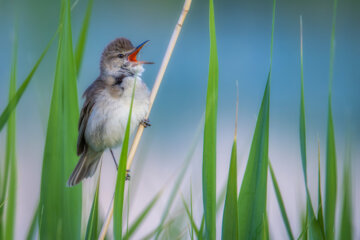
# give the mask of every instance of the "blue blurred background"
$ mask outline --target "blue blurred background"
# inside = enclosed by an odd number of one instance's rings
[[[319,139],[323,179],[324,172],[327,117],[330,41],[332,17],[332,1],[319,0],[293,1],[277,0],[271,91],[270,136],[269,153],[282,191],[292,227],[299,234],[301,213],[305,210],[305,199],[298,136],[300,89],[300,63],[299,16],[303,16],[305,94],[308,149],[308,168],[310,189],[315,206],[317,202],[317,143]],[[142,140],[133,175],[137,190],[136,197],[132,197],[130,215],[132,219],[152,197],[181,167],[205,108],[209,53],[208,20],[208,0],[193,0],[192,6],[181,33],[150,116],[152,127],[147,129]],[[227,174],[234,124],[236,94],[235,81],[239,82],[239,120],[238,139],[239,180],[242,178],[248,155],[257,116],[269,69],[272,1],[256,0],[252,1],[214,0],[219,63],[218,159],[218,190],[223,186]],[[83,63],[78,82],[79,94],[99,75],[99,58],[105,46],[116,37],[128,37],[135,45],[145,40],[152,40],[142,51],[140,59],[154,61],[155,65],[147,66],[143,78],[151,88],[184,1],[139,0],[125,1],[107,0],[103,1],[95,0]],[[359,226],[360,208],[356,203],[360,201],[359,178],[355,173],[359,171],[360,117],[360,45],[360,2],[355,0],[340,0],[338,6],[333,91],[333,110],[335,127],[339,180],[341,179],[346,139],[350,139],[352,154],[355,223]],[[42,159],[55,65],[57,44],[53,44],[17,108],[17,154],[19,165],[17,224],[16,239],[23,239],[25,235],[39,196]],[[38,0],[0,0],[0,111],[6,107],[11,55],[15,22],[17,21],[19,37],[18,85],[24,80],[47,43],[56,31],[59,17],[60,1]],[[194,157],[182,191],[188,194],[190,177],[195,193],[196,219],[200,220],[202,210],[201,189],[201,142]],[[271,236],[278,238],[287,238],[272,187],[270,182],[268,192],[268,209]],[[104,169],[108,174],[103,175],[101,201],[102,212],[106,212],[114,188],[115,170],[107,154],[104,159]],[[75,46],[86,7],[87,1],[79,0],[72,11],[73,41]],[[141,232],[146,234],[157,222],[166,199],[165,194]],[[4,159],[5,134],[4,130],[0,135],[0,159]],[[360,229],[356,229],[356,239],[360,238]],[[343,192],[340,182],[338,196]]]

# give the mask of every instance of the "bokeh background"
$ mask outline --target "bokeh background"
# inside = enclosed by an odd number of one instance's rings
[[[305,195],[300,157],[299,140],[300,63],[299,16],[303,16],[305,97],[307,126],[308,166],[310,190],[315,208],[317,204],[317,152],[319,139],[323,179],[325,175],[325,154],[331,24],[332,18],[332,1],[319,0],[293,1],[278,0],[276,11],[272,79],[271,85],[270,138],[269,155],[274,167],[285,202],[291,225],[297,236],[300,232],[301,216],[305,209]],[[155,194],[166,185],[170,187],[180,169],[190,147],[205,108],[209,50],[208,23],[208,0],[193,0],[192,6],[181,33],[150,116],[152,127],[146,129],[132,172],[130,204],[130,222]],[[219,193],[226,180],[229,162],[234,125],[236,93],[236,80],[239,85],[238,156],[239,162],[239,180],[242,180],[257,116],[269,69],[272,1],[258,0],[251,1],[219,0],[214,2],[219,62],[219,87],[217,183]],[[99,75],[99,61],[102,50],[114,38],[122,36],[129,38],[135,45],[145,40],[152,40],[141,52],[140,58],[157,63],[146,67],[143,79],[151,88],[184,1],[138,0],[127,1],[105,0],[95,0],[83,63],[78,82],[79,94]],[[360,59],[360,2],[355,0],[340,0],[338,6],[333,91],[333,106],[338,164],[338,181],[342,181],[342,167],[347,143],[351,145],[352,157],[355,239],[360,239],[360,192],[359,188],[360,152]],[[53,44],[17,108],[18,197],[16,227],[16,240],[24,238],[39,196],[42,160],[56,58],[57,44]],[[0,0],[0,111],[6,106],[12,46],[16,24],[19,36],[18,75],[18,85],[22,82],[56,30],[59,17],[60,1],[48,0]],[[202,144],[200,140],[181,192],[188,197],[190,180],[193,186],[195,217],[200,222],[202,210],[201,179]],[[116,172],[108,152],[103,159],[104,164],[100,195],[101,209],[105,215],[114,188]],[[270,233],[275,239],[286,239],[286,233],[270,180],[268,194],[268,209]],[[72,12],[73,42],[77,40],[87,1],[78,0]],[[162,197],[138,236],[148,233],[159,222],[168,191]],[[85,199],[90,199],[93,190],[94,180],[85,182],[84,193]],[[4,130],[0,135],[0,160],[4,160],[5,134]],[[182,209],[181,196],[172,210],[172,215]],[[338,184],[338,197],[342,192],[341,183]],[[342,202],[339,196],[338,205]]]

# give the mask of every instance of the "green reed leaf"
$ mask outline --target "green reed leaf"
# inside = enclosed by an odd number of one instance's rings
[[[306,142],[306,131],[305,108],[304,85],[304,80],[303,57],[303,31],[302,18],[300,15],[300,55],[301,85],[300,114],[299,129],[300,145],[302,165],[305,185],[306,195],[307,223],[309,223],[309,227],[307,230],[309,234],[309,239],[319,239],[323,238],[322,233],[319,237],[319,229],[321,229],[320,225],[318,224],[318,220],[316,219],[314,209],[312,203],[311,198],[308,187],[307,170]]]
[[[7,129],[6,145],[5,164],[5,175],[3,192],[4,196],[2,200],[6,199],[6,203],[5,207],[6,211],[5,220],[5,230],[4,239],[14,239],[15,218],[16,214],[16,203],[17,181],[17,172],[16,149],[16,119],[15,110],[10,114]],[[17,54],[18,47],[18,43],[17,34],[15,34],[14,46],[13,48],[11,69],[9,89],[9,100],[10,102],[16,92]],[[8,184],[8,190],[6,187]],[[1,213],[4,211],[0,210]],[[2,213],[0,216],[2,218]]]
[[[323,205],[322,196],[321,191],[322,193],[321,186],[321,176],[320,159],[320,144],[318,141],[318,206],[317,219],[319,223],[320,228],[322,232],[323,238],[325,235],[325,229],[324,224]]]
[[[123,224],[122,220],[123,214],[124,192],[125,188],[126,172],[126,166],[128,154],[128,150],[130,134],[130,125],[134,98],[136,83],[135,79],[133,89],[132,96],[126,128],[120,157],[118,170],[117,175],[115,191],[114,200],[114,220],[113,218],[114,226],[114,238],[119,240],[123,239],[122,232],[122,228]]]
[[[237,198],[237,147],[236,138],[235,136],[233,143],[231,154],[231,158],[229,167],[229,171],[227,185],[226,195],[224,209],[223,213],[222,230],[222,239],[238,239],[239,234],[238,231],[238,221]]]
[[[91,209],[89,218],[88,219],[86,231],[85,240],[97,239],[98,235],[99,213],[99,192],[100,180],[100,176],[101,170],[100,172],[97,181],[96,191],[95,192]]]
[[[269,126],[269,115],[270,93],[270,71],[269,74],[259,114],[251,147],[248,161],[242,183],[238,200],[239,234],[239,239],[253,239],[260,238],[262,229],[261,225],[263,224],[263,217],[266,212],[267,184],[268,148]]]
[[[33,217],[31,221],[30,226],[27,232],[26,240],[30,240],[35,239],[35,234],[38,224],[37,224],[39,220],[39,204],[37,204],[37,206],[33,215]]]
[[[291,228],[286,210],[282,196],[280,191],[276,177],[270,161],[269,162],[269,167],[272,180],[276,196],[283,220],[284,223],[286,228],[289,239],[295,239],[293,235],[293,232]]]
[[[86,44],[88,30],[89,28],[92,10],[94,0],[88,0],[88,2],[85,16],[83,20],[82,26],[77,44],[75,50],[75,56],[76,70],[78,76],[79,74],[83,59],[84,52]]]
[[[275,23],[275,17],[276,1],[274,0],[273,3],[271,40],[270,55],[270,68],[264,93],[254,133],[247,164],[242,183],[238,199],[239,235],[239,239],[260,239],[264,234],[264,216],[266,216],[267,181],[268,157],[269,133],[269,119],[270,97],[270,87],[272,63],[273,43]]]
[[[353,219],[352,206],[353,206],[352,201],[352,187],[351,180],[352,176],[351,171],[351,152],[349,144],[348,145],[346,151],[346,155],[344,163],[343,184],[342,204],[340,226],[339,239],[353,239],[353,224],[352,217]]]
[[[210,240],[216,240],[216,139],[217,117],[218,93],[218,62],[216,40],[214,10],[213,1],[209,0],[209,18],[210,40],[210,51],[209,72],[207,92],[205,117],[204,136],[203,156],[202,177],[203,203],[204,208],[205,224],[206,238]]]
[[[331,36],[331,40],[329,76],[329,87],[328,110],[328,124],[327,133],[326,156],[326,171],[325,194],[325,231],[326,239],[333,240],[335,235],[335,214],[336,206],[337,184],[337,171],[336,154],[335,135],[334,130],[332,109],[331,98],[333,76],[333,72],[335,49],[335,30],[336,18],[337,0],[334,0],[333,11],[332,32]]]
[[[136,232],[143,222],[155,205],[159,199],[162,193],[162,191],[161,191],[157,194],[156,194],[154,198],[148,203],[144,209],[138,216],[135,220],[130,226],[128,230],[124,236],[124,239],[130,239],[131,236]]]
[[[268,219],[266,213],[263,218],[262,229],[263,227],[262,232],[262,240],[269,240],[269,232]]]
[[[197,239],[201,239],[202,238],[202,234],[197,227],[194,219],[190,209],[189,208],[188,204],[186,202],[182,196],[182,200],[185,211],[188,218],[190,222],[191,227],[194,231],[197,238]]]
[[[164,224],[166,219],[169,215],[170,210],[173,204],[180,187],[184,179],[185,173],[186,173],[194,154],[197,146],[200,140],[201,134],[201,130],[203,125],[204,119],[204,117],[202,117],[198,125],[197,130],[196,130],[194,139],[190,146],[191,146],[187,154],[181,170],[177,177],[177,178],[172,189],[164,210],[162,214],[161,219],[159,225],[159,229],[164,229],[160,226]],[[161,232],[160,231],[156,234],[155,239],[159,238]]]
[[[66,188],[66,181],[78,159],[76,152],[77,132],[77,126],[79,114],[75,61],[73,53],[71,23],[70,6],[70,0],[62,0],[61,4],[59,44],[58,50],[54,84],[50,108],[42,172],[40,204],[42,211],[40,229],[40,239],[79,239],[81,227],[81,186],[70,188]]]
[[[60,30],[58,30],[51,39],[47,45],[37,61],[32,69],[19,88],[16,92],[14,96],[10,99],[8,104],[3,111],[0,116],[0,133],[3,128],[8,120],[11,114],[16,107],[18,103],[23,95],[29,84],[38,67],[42,61],[48,51],[59,31]]]

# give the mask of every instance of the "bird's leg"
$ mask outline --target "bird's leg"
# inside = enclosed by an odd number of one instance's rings
[[[111,148],[108,150],[110,150],[114,163],[116,167],[116,169],[118,169],[118,165],[115,158],[114,154]]]
[[[144,128],[146,128],[150,126],[151,126],[149,119],[144,119],[140,122],[141,126],[142,124]]]
[[[110,150],[114,163],[116,167],[116,169],[118,169],[118,165],[115,158],[114,154],[111,148],[108,150]],[[126,176],[125,180],[128,181],[130,180],[130,169],[127,169],[126,172]]]

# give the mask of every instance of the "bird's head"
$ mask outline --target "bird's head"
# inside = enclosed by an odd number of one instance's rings
[[[152,62],[140,61],[137,60],[137,55],[141,49],[148,41],[146,41],[135,47],[132,44],[129,39],[123,38],[117,38],[108,45],[104,50],[101,58],[100,69],[102,75],[111,76],[116,78],[122,75],[128,76],[137,75],[141,75],[144,70],[142,64],[152,64]]]

